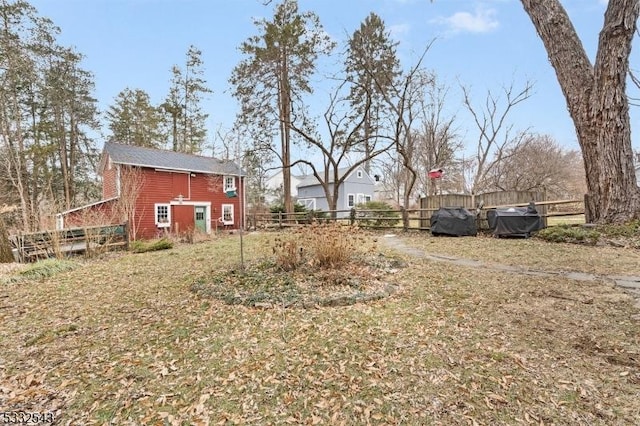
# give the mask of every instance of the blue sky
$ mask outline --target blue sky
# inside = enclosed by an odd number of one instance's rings
[[[451,86],[449,108],[459,116],[461,131],[470,146],[474,139],[470,118],[463,109],[459,82],[469,87],[475,102],[482,102],[488,89],[495,91],[512,82],[519,88],[528,80],[534,82],[534,95],[509,115],[514,127],[549,134],[567,148],[578,148],[573,126],[552,68],[542,44],[518,0],[307,0],[299,0],[300,10],[311,10],[317,13],[326,30],[341,46],[372,10],[381,16],[394,39],[398,41],[401,61],[407,69],[414,63],[430,41],[436,40],[426,57],[425,65]],[[262,0],[31,0],[41,15],[48,17],[61,28],[60,43],[73,46],[86,57],[83,67],[94,73],[100,110],[105,111],[118,93],[126,87],[143,89],[149,93],[154,103],[160,103],[168,91],[171,65],[182,65],[189,45],[193,44],[203,52],[206,79],[213,92],[203,105],[209,114],[209,128],[231,128],[236,110],[236,101],[230,96],[228,82],[232,69],[241,59],[238,48],[242,41],[257,33],[253,18],[272,16],[273,4],[264,7]],[[589,54],[593,58],[607,0],[563,0]],[[317,100],[322,103],[324,93],[317,92]],[[632,126],[636,127],[637,121],[632,115]]]

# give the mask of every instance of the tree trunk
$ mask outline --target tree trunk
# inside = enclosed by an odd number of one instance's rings
[[[594,222],[607,223],[624,222],[640,216],[640,190],[636,183],[632,149],[628,99],[626,93],[626,80],[629,69],[629,56],[640,8],[640,0],[609,0],[594,66],[590,61],[566,12],[558,0],[521,0],[546,48],[551,63],[554,68],[575,126],[585,165],[589,205],[584,205]]]
[[[12,254],[11,246],[5,224],[1,216],[0,219],[0,263],[9,263],[14,262],[13,252]]]
[[[172,124],[172,149],[174,152],[178,152],[179,150],[178,136],[177,121],[177,111],[176,113],[175,110],[171,112]]]
[[[291,93],[289,84],[288,67],[288,60],[285,49],[282,55],[282,60],[279,87],[279,99],[281,130],[281,145],[282,165],[283,179],[284,201],[284,207],[285,213],[294,213],[293,202],[291,192],[291,168],[290,145],[291,123]]]

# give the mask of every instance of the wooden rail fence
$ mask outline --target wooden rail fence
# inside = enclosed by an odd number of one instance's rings
[[[494,203],[487,204],[487,202],[479,209],[466,205],[450,203],[443,198],[443,203],[439,205],[422,203],[421,208],[411,209],[374,210],[358,208],[348,210],[318,211],[302,213],[263,213],[250,215],[249,222],[252,229],[267,228],[281,228],[309,224],[313,222],[322,223],[332,221],[343,223],[358,224],[363,227],[380,228],[401,228],[415,230],[429,230],[431,214],[440,208],[440,205],[448,207],[465,207],[472,212],[479,212],[478,223],[480,229],[488,229],[486,218],[486,211],[497,208],[520,207],[528,206],[530,201],[505,202],[503,198],[493,199]],[[534,201],[538,211],[543,219],[545,226],[553,226],[556,222],[548,220],[551,218],[573,216],[579,217],[584,214],[584,205],[583,200],[564,199],[560,200]]]
[[[55,231],[43,231],[31,233],[25,233],[9,236],[16,261],[21,262],[29,262],[52,257],[60,258],[80,254],[90,257],[94,254],[119,249],[127,249],[129,244],[127,224],[75,228]]]

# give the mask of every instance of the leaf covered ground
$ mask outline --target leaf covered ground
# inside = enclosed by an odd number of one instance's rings
[[[168,251],[111,255],[46,278],[0,285],[0,410],[55,411],[58,424],[434,424],[438,425],[511,424],[634,425],[640,422],[640,329],[630,297],[608,283],[533,277],[468,268],[404,256],[405,266],[392,277],[399,290],[389,298],[347,306],[310,309],[257,309],[197,296],[188,289],[199,276],[238,267],[238,236],[229,236],[194,245],[180,245]],[[534,240],[447,239],[424,236],[401,237],[407,245],[427,247],[429,251],[498,262],[603,273],[639,273],[638,253],[629,250],[552,244]],[[274,234],[251,234],[244,239],[248,261],[266,257]]]

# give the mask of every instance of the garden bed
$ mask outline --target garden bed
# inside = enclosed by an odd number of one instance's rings
[[[396,272],[403,262],[380,254],[357,257],[340,269],[328,268],[320,268],[309,265],[302,266],[293,271],[285,271],[272,261],[263,261],[251,263],[244,269],[235,269],[225,272],[220,272],[197,279],[191,286],[191,291],[200,296],[218,299],[230,305],[237,304],[261,308],[283,307],[288,308],[310,308],[324,306],[342,306],[382,299],[396,292],[398,287],[387,280],[388,276]]]

